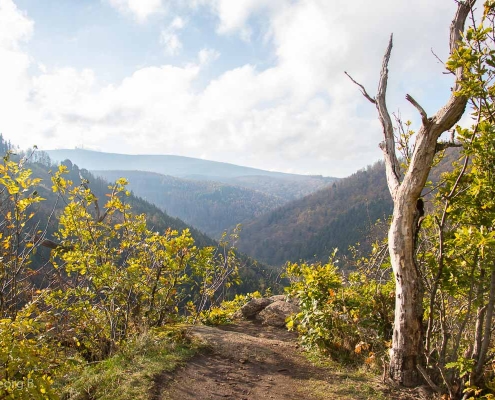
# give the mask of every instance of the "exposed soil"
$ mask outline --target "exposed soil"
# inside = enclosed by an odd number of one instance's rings
[[[186,365],[173,373],[165,373],[156,378],[151,398],[162,400],[205,400],[222,399],[243,400],[272,399],[276,400],[327,399],[427,399],[420,392],[396,392],[380,382],[379,377],[374,380],[314,366],[308,361],[299,348],[294,334],[283,329],[262,326],[251,322],[242,322],[236,325],[219,327],[195,326],[190,329],[189,335],[205,344],[206,350],[192,358]]]

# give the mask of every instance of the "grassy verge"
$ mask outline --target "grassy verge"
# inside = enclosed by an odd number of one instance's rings
[[[78,364],[65,375],[63,380],[55,383],[61,398],[69,400],[97,399],[106,400],[116,399],[123,400],[139,400],[149,399],[160,383],[159,378],[163,373],[172,371],[192,356],[197,350],[197,346],[184,338],[184,328],[178,329],[165,329],[150,331],[125,344],[117,354],[101,362],[94,364]]]
[[[386,400],[395,398],[390,392],[390,388],[381,382],[381,377],[378,371],[366,366],[357,367],[345,365],[334,360],[329,357],[323,357],[317,351],[306,352],[306,356],[312,364],[328,371],[327,376],[315,376],[304,389],[306,393],[316,398],[328,399],[331,392],[333,399],[380,400]]]

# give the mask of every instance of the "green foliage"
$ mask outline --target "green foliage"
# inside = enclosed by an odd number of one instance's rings
[[[46,325],[30,315],[32,311],[30,307],[26,307],[18,312],[15,320],[8,318],[0,319],[0,369],[2,373],[0,383],[0,397],[16,399],[54,399],[58,397],[51,388],[53,381],[53,369],[60,362],[46,337]]]
[[[22,159],[16,162],[11,159],[12,154],[8,152],[0,165],[0,318],[15,318],[17,311],[23,303],[29,300],[29,293],[30,287],[28,278],[38,272],[30,268],[30,258],[35,249],[36,240],[35,231],[27,225],[35,214],[33,210],[35,205],[43,200],[35,189],[41,180],[31,177],[31,170],[24,167],[26,160]]]
[[[47,317],[57,330],[56,336],[63,345],[76,348],[87,360],[101,360],[114,353],[124,340],[148,327],[159,326],[179,319],[179,308],[187,293],[191,293],[191,288],[197,287],[197,307],[201,311],[214,302],[218,290],[237,281],[237,261],[234,250],[227,242],[222,242],[218,248],[213,247],[197,248],[188,230],[181,232],[168,230],[162,235],[147,228],[145,215],[133,215],[124,200],[129,194],[125,188],[126,182],[123,178],[112,185],[105,205],[101,210],[98,200],[86,183],[74,187],[64,176],[68,169],[62,165],[52,178],[53,190],[67,196],[65,209],[59,219],[60,229],[56,235],[60,243],[53,255],[53,264],[57,273],[57,289],[46,294],[44,301],[48,308]]]
[[[494,353],[492,331],[495,296],[495,196],[495,120],[493,110],[495,74],[495,33],[493,26],[495,11],[492,1],[486,1],[484,14],[480,23],[474,23],[467,29],[459,48],[451,57],[447,64],[449,70],[463,68],[465,79],[459,82],[457,94],[470,98],[474,124],[470,129],[456,127],[456,136],[463,149],[459,160],[453,164],[453,169],[442,176],[443,182],[435,196],[433,214],[425,219],[418,254],[418,261],[423,274],[426,293],[424,305],[427,323],[425,347],[425,358],[433,379],[443,386],[451,397],[479,398],[486,397],[490,378],[488,364]]]
[[[208,325],[225,325],[233,322],[234,314],[244,305],[254,298],[260,298],[263,296],[258,291],[244,295],[235,295],[234,300],[225,300],[218,306],[214,306],[207,310],[201,311],[199,318],[202,323]]]
[[[238,259],[233,246],[238,233],[234,232],[230,240],[225,239],[217,246],[197,248],[189,230],[178,231],[169,229],[162,233],[149,230],[145,214],[132,214],[125,178],[111,185],[104,204],[100,204],[99,199],[84,178],[75,186],[71,178],[74,171],[69,163],[62,164],[52,176],[52,189],[65,206],[58,216],[59,228],[49,246],[53,249],[50,258],[51,268],[43,270],[46,287],[37,290],[31,279],[42,270],[31,269],[31,259],[45,238],[45,232],[38,229],[35,221],[37,209],[32,208],[43,200],[37,190],[46,190],[39,178],[31,178],[31,170],[26,168],[24,159],[19,162],[11,161],[8,153],[0,167],[1,216],[0,221],[0,273],[2,317],[0,321],[0,360],[2,371],[0,393],[6,398],[58,398],[51,384],[78,371],[85,371],[88,361],[101,361],[113,356],[122,356],[128,346],[144,334],[179,320],[187,296],[201,312],[216,303],[226,287],[238,283]],[[69,384],[64,390],[71,391]]]
[[[340,346],[341,333],[339,329],[348,327],[343,319],[339,317],[339,313],[342,309],[339,303],[338,291],[342,288],[342,278],[338,273],[336,268],[332,263],[323,264],[319,263],[310,265],[303,263],[288,263],[286,267],[286,273],[292,284],[287,291],[288,295],[299,300],[301,311],[288,322],[289,329],[296,326],[301,335],[303,345],[310,347],[327,347],[331,345]]]
[[[456,360],[458,361],[448,363],[444,366],[448,369],[455,369],[461,378],[462,378],[469,375],[475,365],[475,361],[474,360],[469,358],[460,357]]]
[[[317,348],[330,351],[333,357],[345,360],[360,360],[370,364],[375,362],[377,354],[384,355],[386,343],[390,338],[393,315],[394,286],[391,278],[382,284],[360,272],[355,272],[346,277],[340,273],[334,263],[331,261],[325,264],[287,263],[286,273],[292,284],[287,290],[289,296],[297,298],[302,311],[288,321],[288,328],[298,330],[303,344],[309,348]]]
[[[238,225],[227,240],[227,233],[224,233],[217,248],[211,247],[206,247],[199,250],[196,262],[191,264],[192,275],[194,276],[193,281],[200,296],[194,310],[200,313],[208,307],[217,304],[216,294],[220,288],[228,289],[233,284],[240,284],[238,259],[235,250],[235,244],[239,237],[240,225]]]

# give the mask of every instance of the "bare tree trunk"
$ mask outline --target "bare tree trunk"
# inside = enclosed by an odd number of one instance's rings
[[[474,382],[478,384],[481,379],[483,374],[483,369],[486,362],[486,358],[490,342],[491,336],[493,316],[494,312],[495,300],[495,268],[492,268],[490,279],[490,286],[488,300],[486,307],[485,320],[484,325],[483,339],[481,342],[478,357],[476,364],[474,378]]]
[[[421,212],[418,201],[429,174],[436,151],[441,147],[445,148],[449,145],[442,143],[440,147],[438,141],[441,134],[450,129],[460,120],[465,109],[467,101],[466,97],[454,95],[458,87],[457,82],[463,78],[463,70],[460,68],[455,71],[456,79],[452,94],[446,105],[430,118],[425,111],[409,94],[405,98],[417,109],[421,116],[422,124],[417,133],[414,150],[408,168],[402,181],[396,152],[393,127],[386,103],[386,93],[388,77],[388,66],[393,42],[391,36],[383,61],[378,90],[376,99],[371,97],[362,86],[349,76],[361,89],[364,96],[376,106],[384,134],[384,141],[379,145],[384,154],[388,187],[394,202],[394,211],[388,237],[391,262],[396,282],[396,294],[394,328],[390,366],[390,376],[396,382],[405,386],[415,386],[420,383],[421,376],[417,368],[423,356],[423,311],[422,307],[423,293],[422,278],[415,261],[415,237],[419,228],[418,217]],[[467,16],[476,0],[469,0],[465,2],[459,2],[457,11],[450,28],[450,53],[456,51]]]
[[[414,231],[413,226],[416,207],[415,202],[411,204],[395,204],[393,218],[389,233],[389,251],[396,281],[396,297],[392,352],[391,357],[390,374],[393,380],[407,386],[413,386],[419,381],[419,375],[416,366],[419,362],[419,358],[423,353],[423,345],[422,318],[423,314],[422,303],[423,291],[421,277],[416,266],[414,255]]]

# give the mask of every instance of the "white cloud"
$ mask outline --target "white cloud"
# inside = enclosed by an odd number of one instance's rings
[[[161,0],[108,0],[109,3],[120,12],[126,14],[130,14],[134,16],[138,22],[142,22],[146,21],[149,16],[158,13],[164,12],[164,6]]]
[[[448,44],[448,28],[455,9],[455,3],[420,0],[414,3],[380,0],[372,4],[366,0],[345,1],[341,0],[238,0],[196,0],[212,9],[219,18],[218,31],[222,36],[251,30],[251,16],[264,15],[275,58],[269,68],[261,68],[254,63],[236,66],[205,82],[207,66],[220,57],[219,52],[207,47],[198,52],[194,63],[179,66],[165,65],[140,68],[116,85],[101,85],[96,71],[85,69],[39,67],[35,77],[28,74],[29,58],[19,47],[31,35],[33,23],[7,0],[0,0],[8,13],[0,17],[14,29],[6,33],[0,24],[0,109],[4,110],[0,130],[22,146],[37,144],[44,148],[69,147],[82,144],[110,151],[188,155],[269,169],[344,176],[379,158],[381,154],[378,148],[381,132],[374,107],[364,100],[358,90],[343,73],[345,69],[366,86],[371,95],[375,93],[382,56],[390,33],[394,31],[395,43],[390,67],[389,102],[391,112],[400,107],[404,118],[419,120],[414,109],[402,99],[407,92],[413,95],[431,115],[449,94],[450,77],[442,76],[442,68],[429,53],[431,46],[445,60]],[[162,32],[162,43],[170,54],[177,54],[182,45],[178,34],[187,26],[184,19],[176,16]],[[123,12],[132,12],[142,20],[163,7],[159,1],[148,1],[139,13],[131,10],[131,0],[108,0]],[[412,30],[405,20],[415,22],[419,29]],[[188,15],[187,27],[194,25],[193,16]]]
[[[19,42],[28,40],[31,36],[33,31],[34,22],[28,18],[27,18],[25,14],[21,12],[11,0],[0,0],[0,47],[4,49],[14,50],[18,48]]]
[[[180,30],[184,28],[185,26],[185,21],[180,17],[176,16],[171,23],[169,27],[169,29],[176,30]]]
[[[160,42],[164,45],[165,51],[167,54],[172,55],[177,54],[182,48],[182,44],[177,34],[173,32],[167,31],[165,31],[165,30],[161,32],[160,38]]]
[[[244,40],[249,40],[251,34],[251,30],[247,24],[250,17],[254,14],[258,14],[264,11],[273,12],[280,11],[289,0],[238,0],[234,1],[230,0],[197,0],[191,3],[194,8],[199,4],[209,6],[219,18],[218,32],[222,34],[227,33],[232,33],[238,31]]]
[[[29,39],[32,35],[34,24],[25,14],[21,12],[11,0],[0,0],[0,97],[0,105],[1,121],[0,132],[11,137],[12,132],[15,132],[25,126],[26,120],[25,116],[28,114],[27,100],[29,96],[30,85],[27,76],[27,71],[31,63],[29,57],[21,48],[21,43]],[[14,143],[19,144],[16,140],[12,140]]]
[[[182,48],[182,43],[179,38],[178,33],[180,31],[185,27],[185,21],[180,17],[175,17],[168,27],[162,30],[160,36],[160,43],[164,46],[166,54],[170,55],[174,55],[178,53]]]
[[[204,66],[208,65],[216,60],[220,57],[220,53],[216,50],[214,49],[204,48],[198,53],[198,57],[199,63],[200,66]]]

